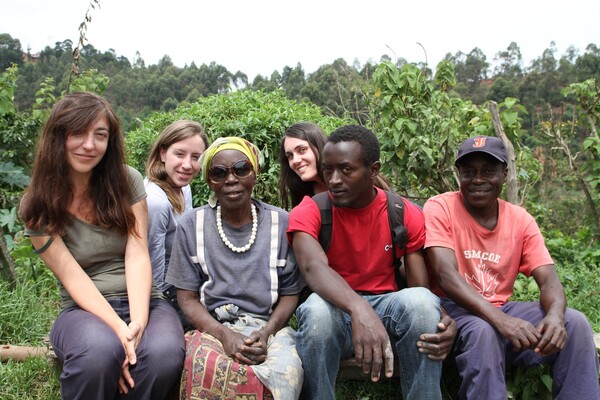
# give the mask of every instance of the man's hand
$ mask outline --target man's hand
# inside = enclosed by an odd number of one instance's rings
[[[443,311],[441,319],[437,326],[438,328],[438,333],[422,334],[420,337],[420,341],[416,342],[420,352],[427,354],[430,359],[438,361],[443,361],[451,351],[457,331],[457,327],[455,321]]]
[[[545,356],[561,351],[564,347],[568,339],[568,336],[564,324],[564,320],[561,318],[548,315],[538,324],[536,329],[542,336],[535,347],[535,351]]]
[[[394,362],[394,356],[388,334],[380,320],[379,317],[367,302],[362,299],[362,303],[351,316],[353,341],[355,357],[357,363],[362,366],[362,371],[366,374],[370,374],[371,380],[375,382],[379,380],[382,366],[383,364],[386,377],[390,378],[393,374]]]
[[[537,345],[542,336],[530,322],[502,313],[503,316],[499,322],[495,324],[495,328],[506,338],[512,343],[513,351],[522,351],[528,349],[534,349]]]

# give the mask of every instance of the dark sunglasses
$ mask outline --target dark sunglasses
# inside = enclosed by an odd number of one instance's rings
[[[240,178],[244,178],[250,175],[253,171],[252,165],[249,160],[240,160],[233,163],[231,167],[227,167],[220,165],[216,165],[211,167],[208,172],[208,176],[209,180],[213,183],[220,183],[224,182],[227,178],[231,171],[236,177]]]

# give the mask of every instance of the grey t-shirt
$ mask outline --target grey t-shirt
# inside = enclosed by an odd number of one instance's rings
[[[255,242],[247,252],[235,253],[223,243],[218,233],[216,223],[216,210],[207,205],[186,213],[180,221],[171,252],[171,257],[166,280],[178,288],[198,292],[202,304],[211,312],[216,308],[228,304],[235,304],[242,310],[266,317],[269,316],[280,295],[290,295],[299,293],[303,286],[293,252],[288,244],[286,233],[288,222],[288,213],[282,209],[254,200],[258,213],[258,228]],[[223,222],[223,228],[226,235],[233,244],[239,247],[247,244],[251,233],[251,222],[237,229]]]
[[[120,234],[114,230],[103,228],[89,224],[71,215],[70,222],[66,228],[66,233],[62,238],[66,246],[82,268],[91,279],[102,295],[106,298],[127,298],[127,290],[125,278],[125,268],[124,259],[127,237]],[[131,205],[144,199],[146,195],[141,174],[131,167],[127,166],[128,176],[131,186]],[[71,307],[76,305],[61,283],[59,281],[63,309]],[[36,231],[25,228],[25,236],[41,236],[47,234],[42,231]],[[153,284],[152,298],[158,298],[162,296]]]
[[[149,217],[148,226],[148,244],[153,273],[154,282],[160,290],[164,292],[172,286],[165,282],[166,273],[170,257],[171,249],[177,225],[183,214],[176,213],[165,192],[155,183],[145,178],[144,183],[147,195],[147,200]],[[192,209],[192,198],[190,186],[187,185],[181,188],[184,200],[184,212]]]

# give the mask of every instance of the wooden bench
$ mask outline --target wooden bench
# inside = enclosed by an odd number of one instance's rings
[[[354,359],[350,359],[341,361],[337,379],[341,381],[348,380],[365,380],[369,379],[369,375],[363,373],[361,368]],[[600,352],[600,333],[594,332],[594,340],[597,351]],[[398,369],[395,365],[393,378],[398,378]]]
[[[363,373],[361,366],[353,359],[341,360],[339,371],[336,379],[340,381],[349,380],[366,380],[370,379],[370,375]],[[399,372],[396,364],[395,363],[393,378],[399,377]],[[382,366],[382,377],[385,378],[384,372]]]

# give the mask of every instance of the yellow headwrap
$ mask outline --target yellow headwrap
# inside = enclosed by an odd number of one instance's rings
[[[221,151],[226,150],[237,150],[244,154],[252,164],[255,175],[258,175],[259,167],[260,151],[254,144],[244,139],[236,137],[225,137],[223,138],[219,138],[212,143],[201,156],[200,162],[202,169],[202,176],[204,180],[208,182],[208,171],[215,155]]]

